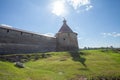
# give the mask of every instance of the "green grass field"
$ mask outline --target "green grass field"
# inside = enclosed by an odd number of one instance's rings
[[[36,60],[31,60],[25,63],[25,68],[18,68],[13,65],[15,64],[10,62],[4,61],[0,61],[0,80],[82,80],[82,78],[92,79],[94,80],[98,80],[101,78],[105,78],[109,80],[113,78],[115,80],[120,80],[120,54],[119,52],[117,53],[111,50],[110,50],[103,52],[100,50],[83,50],[79,52],[50,52],[46,54],[51,54],[51,57],[45,58],[41,58],[35,61]]]

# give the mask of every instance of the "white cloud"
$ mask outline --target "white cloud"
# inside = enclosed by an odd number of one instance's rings
[[[12,26],[5,24],[0,24],[0,26],[9,27],[11,28]]]
[[[82,40],[84,38],[82,37],[78,37],[78,40]]]
[[[70,5],[72,5],[72,7],[76,10],[82,7],[84,7],[84,10],[88,10],[87,11],[91,9],[93,6],[91,4],[90,0],[67,0]]]
[[[105,37],[111,36],[112,37],[120,37],[120,33],[114,32],[110,33],[103,33],[101,34]]]
[[[90,10],[90,9],[94,7],[91,5],[87,6],[86,7],[86,11]]]
[[[45,33],[47,34],[42,34],[42,35],[50,37],[54,37],[54,34],[52,33]]]

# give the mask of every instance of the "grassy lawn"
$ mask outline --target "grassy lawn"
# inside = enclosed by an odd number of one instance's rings
[[[35,61],[36,60],[31,60],[25,63],[25,68],[19,68],[15,67],[13,63],[5,61],[0,61],[0,80],[80,80],[80,78],[84,78],[84,77],[88,79],[92,79],[92,78],[96,80],[102,77],[109,79],[114,78],[120,79],[120,53],[117,53],[111,50],[106,51],[104,52],[101,50],[83,50],[79,52],[50,52],[47,54],[51,54],[51,57],[45,58],[41,58]]]

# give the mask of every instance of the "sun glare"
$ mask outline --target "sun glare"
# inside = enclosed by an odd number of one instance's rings
[[[63,1],[61,0],[62,1],[57,1],[53,2],[52,7],[52,13],[58,16],[60,16],[64,15],[65,11],[65,6]]]

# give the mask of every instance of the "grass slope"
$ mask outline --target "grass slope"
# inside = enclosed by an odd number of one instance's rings
[[[120,54],[118,53],[116,53],[110,50],[106,52],[102,52],[101,50],[82,50],[80,54],[74,55],[72,55],[76,53],[74,52],[49,52],[52,56],[48,58],[40,59],[36,61],[31,60],[31,61],[25,63],[26,68],[19,68],[15,67],[13,63],[0,61],[0,80],[78,80],[83,77],[90,79],[95,78],[93,79],[97,79],[100,77],[106,77],[110,79],[113,77],[114,78],[120,78]]]

